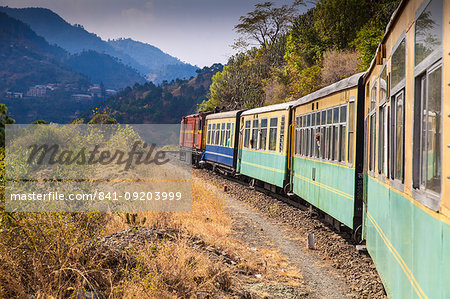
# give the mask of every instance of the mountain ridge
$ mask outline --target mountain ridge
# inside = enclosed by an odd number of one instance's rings
[[[75,54],[91,50],[106,54],[118,58],[118,61],[136,70],[143,76],[154,81],[154,83],[160,83],[165,80],[169,81],[177,79],[189,78],[195,76],[195,72],[198,68],[182,61],[164,52],[155,46],[128,38],[120,40],[103,41],[99,36],[84,29],[82,25],[77,24],[73,25],[69,23],[56,13],[49,9],[36,7],[28,8],[12,8],[5,6],[0,6],[0,11],[29,25],[31,29],[41,36],[45,38],[49,44],[54,44],[59,46],[72,54]],[[134,53],[126,53],[123,48],[127,48]],[[161,65],[162,60],[167,62]],[[139,54],[138,48],[141,49]]]

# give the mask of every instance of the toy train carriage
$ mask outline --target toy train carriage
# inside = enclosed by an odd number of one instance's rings
[[[369,252],[375,262],[389,296],[395,298],[448,298],[450,294],[450,12],[450,0],[411,0],[402,2],[392,18],[372,64],[365,77],[367,142],[366,157],[367,204],[365,208],[365,235]]]
[[[362,173],[363,144],[361,135],[357,143],[357,133],[363,133],[362,128],[357,128],[357,108],[359,104],[364,106],[364,101],[359,101],[358,88],[362,82],[362,73],[352,76],[299,99],[293,106],[293,122],[295,127],[293,140],[294,142],[291,178],[293,193],[305,200],[347,226],[354,229],[361,225],[362,215],[362,176],[357,184],[358,179],[357,172]],[[359,108],[360,114],[363,115],[363,109]],[[357,187],[359,196],[355,198]],[[362,86],[362,97],[364,91]],[[358,150],[361,154],[357,156]]]
[[[236,167],[237,155],[237,146],[239,139],[239,134],[236,133],[236,128],[239,128],[240,117],[242,110],[235,111],[211,114],[206,117],[205,133],[206,141],[205,150],[203,160],[207,161],[210,164],[226,169],[234,171]]]
[[[200,160],[203,151],[204,145],[203,127],[204,127],[206,116],[213,112],[208,112],[204,113],[193,114],[181,118],[180,139],[180,159],[183,160],[192,159],[192,164],[197,164]]]
[[[242,133],[239,145],[239,154],[237,162],[237,172],[248,177],[264,182],[266,188],[275,191],[276,187],[283,188],[287,185],[289,177],[287,170],[288,158],[288,130],[291,114],[290,108],[294,102],[280,104],[252,109],[242,113],[240,125]]]

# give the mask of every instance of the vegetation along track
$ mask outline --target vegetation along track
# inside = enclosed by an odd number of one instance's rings
[[[268,195],[257,191],[249,187],[221,176],[209,170],[197,169],[193,171],[195,176],[221,188],[227,186],[227,192],[231,197],[247,204],[272,220],[281,224],[292,234],[291,239],[300,243],[300,248],[306,248],[306,236],[309,232],[315,235],[315,250],[311,253],[317,258],[332,266],[337,277],[342,277],[349,290],[349,296],[359,298],[386,298],[386,294],[380,278],[373,262],[368,254],[357,252],[349,235],[345,233],[338,233],[334,230],[319,220],[316,213],[299,209]],[[306,279],[308,265],[302,265],[302,271]],[[310,287],[315,288],[315,282],[311,281]],[[302,260],[307,263],[311,260],[307,257]],[[283,252],[283,245],[279,244]]]

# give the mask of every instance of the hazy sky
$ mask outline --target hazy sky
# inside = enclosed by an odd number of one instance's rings
[[[43,7],[51,9],[72,24],[82,24],[86,30],[95,33],[104,39],[112,39],[121,37],[130,38],[157,46],[164,51],[185,61],[203,67],[218,62],[224,63],[235,52],[230,46],[238,36],[232,28],[238,23],[239,17],[252,10],[255,4],[264,1],[252,0],[0,0],[0,5],[7,5],[11,7]],[[294,0],[272,0],[276,5],[291,4]],[[302,6],[300,10],[307,10]]]

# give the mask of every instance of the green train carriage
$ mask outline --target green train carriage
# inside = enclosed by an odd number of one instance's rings
[[[258,108],[248,110],[242,113],[240,124],[240,136],[236,172],[260,183],[267,189],[274,191],[281,191],[287,184],[289,179],[288,166],[289,149],[288,145],[290,144],[288,130],[291,120],[291,107],[294,102],[285,103]]]
[[[364,209],[364,233],[368,250],[375,263],[389,297],[398,298],[450,298],[450,1],[438,0],[403,0],[392,17],[375,57],[364,79],[366,100],[365,119],[367,131],[367,140],[365,152],[365,165],[366,197]]]
[[[363,170],[363,122],[358,122],[359,116],[363,116],[364,92],[362,81],[363,72],[352,76],[299,99],[293,106],[293,127],[291,140],[293,141],[292,160],[290,172],[291,180],[291,188],[293,193],[333,218],[333,222],[337,224],[342,223],[348,227],[360,231],[362,222]]]

